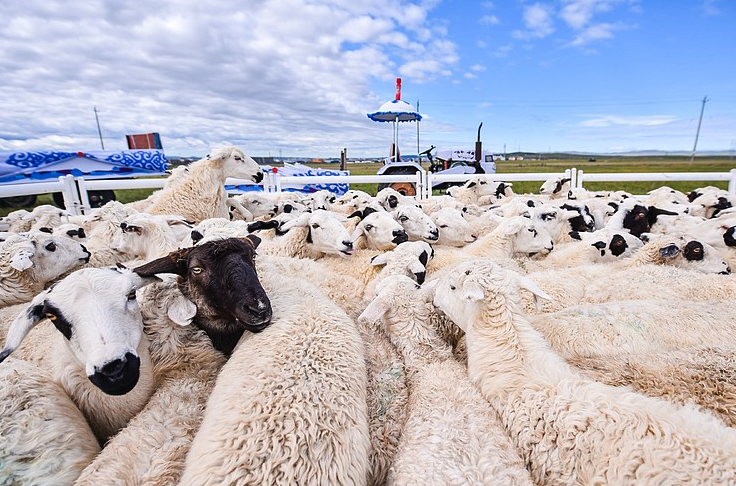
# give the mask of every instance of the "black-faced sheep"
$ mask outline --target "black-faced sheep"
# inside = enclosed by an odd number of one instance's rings
[[[211,338],[215,348],[229,355],[245,331],[260,332],[269,325],[272,313],[270,302],[256,274],[255,263],[256,248],[260,242],[259,238],[251,235],[244,238],[232,238],[210,242],[173,252],[166,256],[137,267],[133,271],[142,276],[152,276],[156,274],[169,273],[178,275],[179,287],[184,296],[197,304],[196,315],[192,316],[192,322]]]

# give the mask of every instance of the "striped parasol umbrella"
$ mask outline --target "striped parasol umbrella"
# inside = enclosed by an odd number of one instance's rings
[[[396,98],[395,99],[382,104],[376,112],[366,114],[371,120],[379,122],[394,122],[393,133],[393,142],[394,154],[398,154],[398,122],[420,121],[422,117],[414,107],[407,102],[400,99],[401,95],[401,78],[397,78]]]

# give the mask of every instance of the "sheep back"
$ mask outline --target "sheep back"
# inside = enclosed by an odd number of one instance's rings
[[[83,415],[60,386],[51,380],[48,374],[33,364],[10,357],[0,367],[0,484],[25,485],[31,486],[52,485],[66,486],[73,483],[86,465],[91,462],[101,448]]]
[[[205,416],[188,455],[181,485],[308,484],[331,484],[350,485],[365,484],[368,471],[369,442],[366,403],[366,374],[363,345],[355,324],[319,290],[304,280],[263,272],[261,277],[272,303],[273,316],[271,325],[258,334],[246,333],[223,368],[208,402]]]

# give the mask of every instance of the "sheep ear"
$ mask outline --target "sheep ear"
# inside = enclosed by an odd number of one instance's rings
[[[250,241],[256,250],[262,241],[262,239],[261,238],[255,235],[246,235],[245,239]]]
[[[371,258],[371,265],[374,266],[379,266],[384,265],[388,263],[388,259],[391,254],[393,254],[393,251],[389,251],[381,253],[380,253]]]
[[[45,299],[48,291],[43,291],[34,298],[31,302],[15,319],[11,324],[8,330],[4,349],[0,353],[0,363],[2,363],[13,351],[19,347],[25,337],[32,328],[45,317],[43,311]]]
[[[286,222],[282,226],[281,224],[280,230],[284,232],[296,227],[306,227],[313,214],[308,212],[304,213],[297,218]]]
[[[511,220],[503,229],[503,233],[506,235],[510,235],[517,234],[522,229],[522,225],[520,221],[516,220]]]
[[[434,300],[435,291],[438,281],[437,279],[427,282],[421,283],[421,291],[424,295],[426,302],[430,303]]]
[[[390,306],[386,299],[381,298],[377,297],[368,305],[359,317],[359,321],[366,322],[375,322],[381,319],[385,314],[389,310]]]
[[[10,266],[16,270],[21,271],[31,268],[34,264],[31,258],[35,255],[35,250],[32,248],[22,248],[14,252],[10,260]]]
[[[132,270],[141,277],[150,277],[157,274],[166,273],[176,274],[182,276],[186,275],[187,266],[186,264],[189,254],[194,247],[190,247],[172,252],[170,254],[137,267]]]
[[[182,294],[176,296],[173,302],[169,306],[167,310],[167,316],[175,323],[181,326],[186,326],[191,324],[191,321],[197,312],[197,306]]]
[[[462,298],[468,301],[473,302],[479,301],[483,299],[485,295],[483,287],[479,283],[470,281],[464,283],[462,289]]]
[[[541,304],[540,299],[551,301],[554,299],[543,291],[535,282],[528,278],[520,275],[519,280],[519,284],[520,288],[525,290],[533,294],[534,298],[535,305],[537,312],[541,312]]]
[[[361,236],[364,234],[364,230],[363,226],[359,224],[354,230],[350,237],[350,240],[354,242]]]

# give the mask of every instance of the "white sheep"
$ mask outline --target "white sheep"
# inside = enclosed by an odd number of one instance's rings
[[[391,215],[399,222],[405,231],[410,241],[417,241],[436,242],[439,238],[439,229],[432,219],[419,207],[415,205],[402,204],[395,209],[391,211]]]
[[[106,444],[102,452],[84,470],[74,486],[145,484],[152,486],[177,484],[183,470],[186,454],[203,417],[206,403],[221,367],[226,361],[224,355],[214,349],[211,342],[204,332],[189,324],[189,320],[196,307],[178,291],[175,280],[169,278],[164,282],[147,286],[138,291],[138,299],[144,324],[143,330],[150,340],[151,359],[156,388],[143,409],[116,435]]]
[[[410,484],[445,485],[460,482],[464,484],[518,484],[531,485],[529,474],[493,410],[485,399],[471,383],[463,366],[453,358],[450,348],[440,340],[428,324],[431,294],[420,290],[417,283],[405,276],[394,276],[384,279],[381,291],[361,315],[360,320],[368,322],[380,321],[405,362],[409,400],[407,405],[408,415],[386,484]]]
[[[736,348],[730,346],[719,345],[715,346],[692,346],[674,350],[655,352],[611,355],[603,357],[579,357],[566,360],[584,375],[597,381],[614,386],[627,386],[640,393],[654,397],[660,397],[681,404],[692,402],[711,412],[731,427],[736,426],[736,384],[732,379],[736,374]]]
[[[275,197],[269,194],[258,192],[249,192],[228,198],[227,203],[230,209],[230,220],[237,220],[252,221],[259,218],[270,218],[276,215],[279,210],[279,204]]]
[[[664,297],[604,302],[587,304],[571,305],[560,311],[529,316],[529,320],[536,330],[541,332],[559,354],[565,358],[604,356],[625,353],[631,354],[673,350],[696,345],[736,345],[736,326],[724,321],[722,316],[734,314],[736,305],[732,300],[707,300],[697,301]]]
[[[534,481],[546,484],[623,484],[634,481],[639,484],[733,484],[736,479],[736,432],[710,414],[703,413],[693,405],[676,405],[663,400],[643,396],[628,389],[608,386],[585,378],[566,363],[532,327],[521,313],[520,288],[524,288],[543,298],[548,297],[529,280],[484,259],[460,264],[436,285],[433,303],[466,332],[469,376],[499,414],[506,429],[527,463]]]
[[[67,272],[83,265],[90,260],[91,254],[84,245],[67,237],[55,236],[42,232],[10,235],[4,242],[0,243],[0,306],[4,306],[29,301],[38,293],[43,290],[45,285]]]
[[[406,205],[413,206],[417,204],[417,199],[412,196],[407,196],[402,194],[390,187],[386,187],[378,192],[375,197],[376,200],[385,210],[390,212],[400,207],[398,206]]]
[[[49,333],[40,343],[30,338],[26,344],[26,359],[42,353],[51,355],[42,357],[51,364],[50,374],[63,388],[86,417],[95,434],[102,443],[117,432],[143,407],[153,391],[153,380],[147,340],[142,334],[142,319],[136,301],[136,290],[153,281],[137,276],[128,270],[98,269],[89,268],[79,270],[58,281],[53,287],[38,294],[18,315],[8,328],[5,347],[0,354],[0,363],[18,348],[36,325],[49,319],[58,332]]]
[[[554,250],[542,258],[525,260],[522,266],[528,272],[540,271],[546,269],[568,267],[598,262],[604,263],[620,260],[631,256],[644,245],[642,241],[626,231],[604,228],[591,233],[580,233],[575,235],[581,240],[557,245]]]
[[[688,260],[681,249],[690,247],[690,253],[701,248],[709,254],[718,252],[691,242],[678,244],[664,239],[663,243],[649,242],[629,257],[616,262],[585,264],[567,268],[557,268],[530,273],[529,277],[555,299],[541,303],[541,312],[555,312],[576,304],[640,299],[644,296],[652,296],[659,299],[688,300],[722,300],[736,297],[736,280],[727,275],[730,270],[725,262],[717,258],[706,257],[701,260]],[[535,305],[526,297],[525,308],[528,312],[534,312]]]
[[[188,454],[180,485],[261,484],[365,484],[368,472],[369,438],[366,399],[366,374],[362,340],[354,324],[341,309],[328,301],[323,293],[303,279],[291,275],[261,274],[274,309],[272,325],[257,334],[245,334],[227,363],[222,369],[208,401],[203,421]]]
[[[263,254],[287,256],[305,258],[320,258],[326,254],[345,255],[351,255],[354,250],[352,238],[343,223],[347,221],[346,217],[335,213],[323,210],[318,210],[311,213],[305,213],[293,220],[288,221],[281,226],[280,230],[288,232],[284,235],[271,239],[264,239],[259,251]]]
[[[72,485],[82,471],[100,451],[100,447],[85,418],[63,389],[44,371],[32,363],[11,358],[0,365],[0,484],[7,485],[49,486],[54,485]]]
[[[166,255],[182,246],[182,241],[186,235],[191,234],[192,226],[181,218],[167,215],[152,215],[144,213],[139,213],[126,217],[120,224],[121,230],[112,242],[113,248],[128,255],[132,259],[147,261]]]
[[[515,267],[517,264],[511,259],[515,256],[526,255],[533,253],[549,253],[554,247],[550,234],[530,219],[522,216],[508,218],[501,222],[495,230],[463,248],[444,248],[440,246],[435,246],[435,255],[433,259],[427,266],[427,273],[430,274],[450,265],[464,260],[481,257],[491,257]]]
[[[210,155],[191,164],[188,168],[188,174],[179,182],[163,189],[157,194],[153,203],[144,210],[152,214],[171,214],[181,216],[191,221],[196,222],[213,217],[228,217],[227,196],[224,186],[225,180],[229,177],[250,180],[257,183],[262,179],[263,175],[257,163],[251,158],[243,153],[239,148],[229,146],[214,150]]]
[[[473,228],[463,217],[461,210],[453,208],[443,208],[431,213],[430,217],[439,230],[439,238],[436,244],[457,247],[461,247],[473,242],[477,239],[477,235],[473,232]]]
[[[547,196],[551,199],[565,199],[569,198],[571,187],[571,178],[555,176],[544,181],[540,187],[539,192],[542,195]]]
[[[366,209],[361,215],[351,234],[351,239],[356,250],[363,249],[391,250],[401,243],[408,241],[408,236],[402,225],[398,222],[387,212],[383,210],[377,211]],[[354,221],[356,218],[351,217]]]

